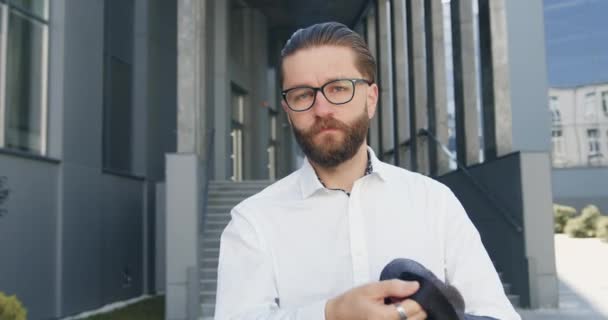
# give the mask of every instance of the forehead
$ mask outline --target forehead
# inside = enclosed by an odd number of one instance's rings
[[[299,50],[287,57],[283,61],[283,87],[288,88],[301,85],[319,86],[331,80],[339,78],[344,78],[361,77],[360,73],[356,68],[354,52],[350,48],[338,46],[322,46]]]

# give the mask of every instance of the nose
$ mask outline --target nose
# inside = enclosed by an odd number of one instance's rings
[[[312,109],[316,116],[323,117],[333,114],[334,110],[333,105],[328,101],[320,90],[319,89],[316,93],[316,97]]]

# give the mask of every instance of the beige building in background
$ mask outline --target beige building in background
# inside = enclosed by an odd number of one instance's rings
[[[604,83],[565,88],[549,88],[549,106],[552,118],[552,155],[554,167],[608,166],[608,82]]]

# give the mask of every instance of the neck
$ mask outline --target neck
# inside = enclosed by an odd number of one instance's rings
[[[341,189],[351,193],[354,182],[364,175],[367,165],[368,158],[367,157],[367,143],[364,142],[354,156],[350,159],[332,168],[323,167],[315,163],[311,162],[311,164],[315,170],[317,175],[323,182],[327,188],[334,189]]]

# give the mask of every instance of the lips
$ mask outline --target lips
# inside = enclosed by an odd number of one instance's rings
[[[317,121],[309,131],[311,136],[314,136],[325,132],[338,131],[342,131],[347,132],[349,128],[347,125],[335,119],[331,118],[321,118],[317,120]]]
[[[340,130],[336,128],[324,128],[320,130],[319,131],[319,132],[334,131]]]

